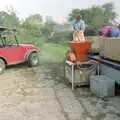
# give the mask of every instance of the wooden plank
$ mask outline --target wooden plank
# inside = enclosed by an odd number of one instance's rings
[[[117,61],[120,61],[120,38],[103,38],[105,39],[101,39],[100,42],[100,56],[102,56],[102,57]]]

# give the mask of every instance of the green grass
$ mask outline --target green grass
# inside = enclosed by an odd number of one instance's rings
[[[40,48],[40,62],[43,63],[57,63],[61,62],[65,59],[65,55],[67,51],[67,49],[68,49],[66,45],[62,45],[53,43],[44,43]]]

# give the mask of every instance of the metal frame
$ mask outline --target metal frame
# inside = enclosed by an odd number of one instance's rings
[[[10,32],[8,31],[13,32],[9,34],[12,34],[16,32],[16,29],[10,29],[6,27],[1,27],[0,25],[0,39],[1,37],[5,31]],[[13,35],[13,36],[15,40],[17,45],[19,46],[19,42],[16,36],[17,35]],[[1,39],[3,44],[5,43],[6,44],[7,43],[6,40]],[[7,33],[6,32],[6,34],[7,34]],[[6,36],[5,35],[5,37],[6,37]]]
[[[89,56],[89,58],[99,62],[99,68],[100,66],[99,70],[100,68],[100,74],[101,74],[105,75],[109,77],[113,80],[115,80],[115,83],[116,81],[119,85],[120,83],[120,63],[115,63],[115,62],[100,58],[99,56]]]
[[[74,71],[75,63],[71,62],[66,60],[65,62],[65,66],[66,64],[72,67],[71,68],[72,74],[71,72],[72,76],[72,90],[74,90]],[[64,72],[65,72],[65,71],[64,70]],[[65,75],[65,77],[66,77],[66,76]]]
[[[65,61],[65,65],[67,64],[68,65],[71,66],[71,71],[73,72],[71,74],[72,75],[72,90],[74,91],[74,70],[75,70],[75,66],[81,66],[81,65],[85,65],[85,64],[93,63],[94,62],[95,63],[99,63],[93,60],[90,60],[86,62],[82,62],[82,63],[73,63],[73,62],[67,60]],[[99,69],[99,68],[98,68]],[[65,74],[64,75],[65,75]],[[66,76],[65,76],[66,77]]]

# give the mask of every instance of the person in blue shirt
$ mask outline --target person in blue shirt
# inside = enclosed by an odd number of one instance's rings
[[[84,41],[85,41],[84,35],[85,27],[85,23],[82,19],[81,15],[77,15],[74,21],[73,22],[72,26],[73,26],[74,33],[73,34],[73,40],[77,41],[81,41],[79,40]]]
[[[111,37],[120,37],[120,25],[116,26],[118,27],[113,27],[111,33]]]
[[[77,15],[74,21],[73,22],[73,30],[76,31],[83,31],[84,33],[85,29],[85,23],[82,19],[81,15]]]

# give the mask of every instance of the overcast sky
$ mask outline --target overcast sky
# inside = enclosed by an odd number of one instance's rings
[[[115,9],[118,14],[120,14],[120,0],[1,0],[0,6],[0,10],[5,10],[7,6],[11,6],[15,8],[19,17],[22,18],[24,18],[30,15],[30,14],[39,13],[43,16],[52,16],[55,21],[60,22],[64,22],[68,14],[71,10],[71,9],[76,8],[85,8],[89,7],[93,5],[100,5],[111,1],[115,3]]]

